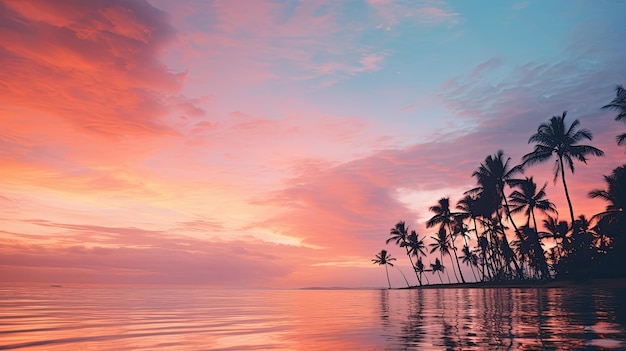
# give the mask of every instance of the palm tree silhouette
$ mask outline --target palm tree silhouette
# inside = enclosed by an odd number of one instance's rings
[[[613,243],[613,248],[618,251],[613,255],[621,261],[621,270],[626,273],[626,247],[626,164],[614,169],[610,175],[603,177],[608,187],[605,189],[594,189],[588,195],[593,198],[600,198],[608,202],[605,211],[599,213],[591,218],[598,221],[597,227],[605,229],[600,234],[600,246],[605,246],[606,241],[604,237],[606,232]]]
[[[408,230],[409,228],[404,221],[399,221],[394,227],[390,229],[390,233],[391,237],[386,240],[386,244],[393,241],[400,247],[404,247],[407,255],[409,259],[413,270],[414,270],[415,266],[412,259],[410,251],[411,247],[409,240]],[[416,271],[415,273],[421,287],[421,280]]]
[[[621,121],[626,123],[626,91],[622,85],[617,85],[615,90],[616,92],[616,97],[608,104],[602,107],[604,109],[617,110],[618,114],[615,118],[616,121]],[[626,132],[617,136],[616,138],[618,145],[626,144]]]
[[[387,265],[391,266],[395,266],[391,263],[391,261],[395,261],[397,259],[390,257],[392,256],[388,255],[387,250],[382,249],[380,253],[376,254],[375,259],[371,259],[374,264],[383,265],[385,266],[386,274],[388,282],[389,288],[391,290],[391,286],[389,278]]]
[[[527,217],[527,224],[528,230],[524,231],[524,238],[532,241],[525,246],[530,248],[530,252],[533,256],[533,260],[537,263],[541,271],[543,279],[547,279],[549,275],[547,264],[540,240],[535,213],[535,209],[547,214],[548,212],[557,213],[555,205],[546,198],[545,189],[547,185],[545,183],[541,189],[537,192],[537,186],[532,177],[512,182],[513,186],[519,189],[514,190],[510,195],[511,213],[516,213],[524,211]],[[534,228],[530,228],[531,217],[533,222]],[[527,243],[523,242],[519,243],[523,246]]]
[[[415,271],[419,274],[420,278],[425,271],[425,267],[424,265],[421,257],[418,257],[417,262],[416,260]],[[427,276],[424,276],[426,279],[427,284],[430,284]]]
[[[419,239],[419,234],[413,229],[409,235],[408,234],[407,241],[407,245],[408,249],[407,253],[409,257],[414,256],[420,260],[420,256],[426,256],[426,250],[425,252],[426,247],[424,242],[424,238]],[[419,271],[417,270],[417,266],[413,266],[419,283],[421,287],[422,284],[421,275]],[[412,259],[411,262],[413,264]]]
[[[428,220],[426,224],[427,228],[430,228],[438,224],[440,225],[440,228],[445,228],[446,226],[450,233],[450,237],[452,238],[452,245],[450,246],[453,251],[455,256],[460,277],[462,282],[465,283],[465,280],[461,271],[458,257],[456,251],[455,241],[456,235],[453,235],[454,232],[452,228],[452,224],[454,223],[454,219],[458,214],[451,212],[450,207],[450,203],[449,198],[444,197],[438,200],[438,204],[429,208],[429,210],[435,214],[435,215]],[[454,269],[454,263],[450,262],[452,263],[453,270],[455,277],[458,282],[458,278]]]
[[[561,175],[562,180],[571,218],[571,223],[574,224],[575,220],[574,212],[565,177],[565,163],[574,174],[574,158],[586,164],[587,156],[604,156],[604,151],[589,145],[580,145],[579,143],[585,139],[591,141],[593,136],[589,130],[585,129],[578,129],[580,125],[579,120],[575,119],[568,128],[565,122],[566,111],[560,116],[554,116],[547,122],[542,123],[538,128],[537,133],[530,137],[528,143],[536,143],[532,152],[527,154],[522,157],[523,165],[533,165],[546,162],[556,155],[554,181]]]
[[[434,274],[436,271],[438,275],[441,283],[442,285],[443,283],[440,272],[445,270],[445,265],[444,267],[438,257],[435,260],[435,264],[430,263],[432,273]]]
[[[513,226],[516,236],[520,237],[519,231],[510,213],[507,198],[504,193],[504,186],[515,180],[514,176],[522,171],[521,165],[517,165],[512,167],[509,165],[510,157],[505,160],[503,150],[498,150],[496,154],[487,156],[484,161],[472,175],[477,181],[480,187],[470,190],[470,193],[478,193],[483,203],[492,206],[491,211],[497,215],[502,233],[502,239],[501,246],[504,252],[508,253],[512,252],[507,238],[499,209],[504,201],[504,209],[509,221]],[[523,272],[518,264],[514,255],[503,255],[513,262],[519,278],[523,279]]]
[[[444,227],[440,227],[439,231],[437,233],[437,237],[431,236],[431,237],[435,242],[428,245],[432,247],[431,248],[430,253],[434,253],[435,251],[439,251],[442,262],[444,253],[449,256],[450,261],[453,266],[454,264],[451,257],[450,250],[450,244],[447,233]],[[448,272],[446,272],[449,284],[451,282],[450,277]],[[459,280],[455,272],[455,277],[458,283]]]

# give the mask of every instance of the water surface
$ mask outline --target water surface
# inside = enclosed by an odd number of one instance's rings
[[[613,349],[626,348],[626,293],[625,289],[575,288],[381,290],[220,290],[177,288],[46,288],[0,288],[0,350],[328,350],[543,350]]]

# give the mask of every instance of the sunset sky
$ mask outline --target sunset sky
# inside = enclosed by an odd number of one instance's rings
[[[484,158],[502,148],[515,164],[533,148],[527,142],[540,123],[567,110],[570,124],[575,118],[595,135],[591,144],[605,151],[606,156],[578,165],[574,174],[567,174],[575,212],[589,216],[604,210],[604,201],[586,198],[590,190],[604,186],[602,176],[626,161],[626,148],[616,146],[615,135],[626,132],[626,125],[614,121],[615,112],[600,109],[613,99],[616,84],[626,84],[625,1],[524,1],[362,0],[358,1],[222,0],[141,1],[107,0],[0,0],[0,282],[151,284],[200,284],[216,287],[292,288],[311,286],[369,287],[386,285],[384,269],[370,262],[376,253],[387,247],[410,279],[410,266],[402,251],[385,243],[391,227],[401,219],[422,235],[435,235],[423,226],[438,198],[449,196],[453,204],[476,183],[470,176]],[[526,170],[541,185],[548,181],[547,196],[558,205],[561,220],[569,217],[561,183],[552,183],[552,162]],[[394,268],[390,272],[394,287],[405,283]]]

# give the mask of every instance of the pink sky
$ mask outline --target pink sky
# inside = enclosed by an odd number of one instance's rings
[[[576,213],[590,216],[604,209],[603,201],[587,199],[587,191],[603,186],[602,176],[625,161],[625,148],[616,146],[614,137],[626,127],[614,121],[614,113],[599,109],[613,98],[615,84],[626,84],[626,46],[615,31],[625,4],[560,6],[526,2],[488,7],[440,1],[249,1],[34,1],[0,1],[0,184],[0,282],[199,284],[221,287],[383,286],[384,270],[369,261],[383,248],[390,250],[407,276],[411,269],[400,249],[384,245],[393,224],[402,219],[422,235],[435,235],[423,225],[430,216],[427,208],[446,195],[454,203],[475,184],[470,175],[484,158],[502,148],[515,164],[533,147],[526,142],[540,123],[567,110],[569,122],[577,119],[595,134],[592,144],[604,150],[606,157],[577,165],[575,175],[567,174]],[[562,184],[552,184],[551,163],[528,169],[538,183],[548,182],[547,194],[567,219]],[[392,269],[392,285],[404,284],[400,275]]]

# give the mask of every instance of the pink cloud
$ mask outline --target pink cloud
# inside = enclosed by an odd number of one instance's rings
[[[129,3],[112,1],[95,4],[60,1],[53,4],[43,1],[5,3],[2,21],[8,24],[0,29],[0,45],[3,49],[2,61],[4,69],[0,75],[1,80],[12,84],[0,86],[0,92],[9,104],[44,113],[39,116],[55,123],[49,115],[67,121],[77,128],[110,135],[161,132],[168,130],[161,120],[167,111],[159,96],[162,91],[174,91],[180,88],[182,75],[171,73],[158,59],[159,53],[174,36],[174,30],[167,22],[165,14],[144,2]]]
[[[448,10],[448,5],[442,1],[424,1],[416,2],[397,0],[369,0],[368,3],[373,10],[375,15],[380,21],[377,27],[389,30],[402,22],[409,21],[415,21],[421,25],[427,25],[431,26],[446,23],[453,25],[459,24],[460,14]]]

